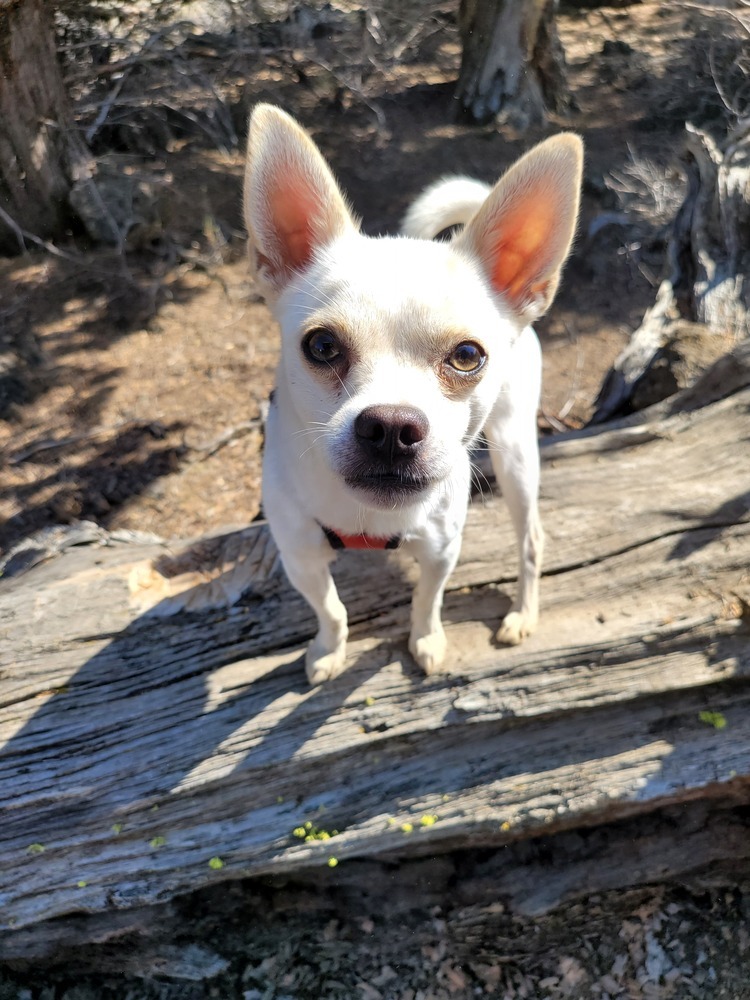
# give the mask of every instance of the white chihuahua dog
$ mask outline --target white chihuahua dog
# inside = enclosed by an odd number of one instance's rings
[[[493,467],[512,515],[520,557],[518,596],[496,635],[502,643],[517,644],[536,627],[543,538],[537,507],[539,464],[536,421],[541,375],[540,347],[529,323],[543,314],[552,301],[577,220],[583,144],[573,133],[547,139],[518,161],[493,188],[464,178],[446,179],[426,191],[407,214],[402,237],[370,238],[363,236],[318,148],[292,118],[273,106],[258,105],[250,118],[244,206],[252,267],[281,328],[281,359],[267,424],[263,477],[263,506],[289,579],[315,610],[319,628],[305,655],[308,680],[315,685],[341,672],[345,662],[347,615],[329,570],[338,548],[403,548],[417,559],[421,576],[413,594],[409,650],[427,674],[439,671],[447,653],[440,611],[446,583],[458,559],[470,490],[469,450],[482,430],[489,443]],[[441,231],[459,223],[465,228],[448,243],[430,241]]]

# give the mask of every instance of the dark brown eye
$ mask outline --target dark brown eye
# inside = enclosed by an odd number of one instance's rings
[[[478,344],[469,341],[458,344],[446,358],[446,363],[458,372],[469,374],[477,372],[484,364],[486,360],[486,353]]]
[[[304,339],[302,345],[303,351],[309,360],[321,364],[332,364],[343,355],[343,348],[337,337],[331,331],[324,329],[317,329],[309,333]]]

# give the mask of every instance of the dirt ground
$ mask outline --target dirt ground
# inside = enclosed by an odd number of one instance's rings
[[[543,917],[530,918],[507,912],[500,902],[479,907],[431,906],[388,918],[364,905],[344,913],[306,912],[304,905],[274,913],[268,899],[238,884],[227,890],[200,895],[182,907],[183,933],[169,946],[150,950],[133,942],[131,953],[117,958],[126,975],[109,972],[114,956],[101,948],[98,973],[86,971],[88,956],[84,951],[51,970],[0,970],[1,1000],[470,1000],[483,997],[516,1000],[746,1000],[750,995],[748,976],[750,897],[736,887],[692,890],[670,887],[595,895]]]
[[[0,261],[0,553],[45,526],[83,519],[171,538],[189,538],[250,522],[260,511],[261,410],[272,386],[278,351],[277,333],[246,271],[240,213],[243,131],[248,109],[259,99],[279,103],[303,121],[327,155],[369,234],[394,232],[407,205],[425,184],[446,173],[466,173],[490,181],[535,141],[567,127],[582,133],[587,151],[582,218],[577,242],[551,314],[538,324],[546,364],[540,430],[545,435],[580,426],[590,417],[602,377],[651,302],[665,266],[666,232],[683,190],[679,162],[686,119],[721,133],[729,116],[724,96],[746,36],[738,20],[715,7],[655,2],[599,8],[564,8],[558,19],[575,105],[569,116],[522,135],[507,127],[456,124],[451,99],[461,56],[453,4],[331,3],[314,15],[286,4],[253,5],[250,21],[236,20],[242,4],[195,1],[150,30],[138,21],[149,4],[122,4],[123,15],[96,29],[120,37],[108,47],[71,23],[60,23],[61,52],[78,122],[89,129],[110,97],[110,111],[91,139],[97,156],[143,183],[125,248],[91,247],[80,231],[49,248]],[[739,890],[655,888],[600,896],[543,919],[476,916],[475,932],[453,938],[444,913],[427,911],[400,927],[383,927],[375,914],[308,927],[300,914],[258,924],[238,906],[218,918],[186,909],[194,938],[231,953],[230,968],[208,982],[81,978],[66,967],[43,981],[15,970],[0,973],[0,1000],[91,1000],[96,997],[262,999],[504,997],[750,998],[745,966],[747,897]],[[125,58],[124,80],[107,68]]]
[[[403,38],[403,24],[377,21],[383,41],[361,55],[361,11],[327,8],[322,38],[313,28],[272,26],[280,35],[247,56],[235,36],[197,27],[181,35],[160,62],[134,69],[118,96],[123,108],[109,112],[115,122],[99,131],[94,149],[124,170],[146,176],[150,202],[135,220],[126,253],[87,248],[82,237],[60,248],[62,256],[36,251],[0,262],[0,320],[5,351],[19,360],[0,379],[0,546],[7,546],[41,527],[81,519],[184,539],[250,520],[259,512],[261,434],[256,421],[271,388],[278,347],[276,331],[247,274],[243,253],[240,202],[242,135],[247,109],[259,98],[278,102],[300,117],[327,154],[369,233],[394,232],[407,205],[426,183],[449,171],[491,180],[535,141],[562,128],[575,128],[585,137],[587,153],[583,214],[577,243],[551,314],[537,325],[546,358],[541,430],[545,433],[579,425],[589,417],[603,375],[650,303],[663,268],[665,227],[680,197],[679,153],[685,117],[698,104],[703,117],[718,116],[715,86],[696,56],[709,45],[704,32],[727,28],[688,7],[647,3],[626,8],[564,13],[559,19],[577,110],[525,136],[493,126],[474,128],[454,124],[451,96],[461,51],[451,7],[412,12],[414,42],[393,59],[394,40]],[[82,91],[77,106],[82,125],[89,121],[112,85],[106,75],[98,89]],[[88,72],[76,59],[67,70],[71,86]],[[360,64],[345,60],[347,44]]]

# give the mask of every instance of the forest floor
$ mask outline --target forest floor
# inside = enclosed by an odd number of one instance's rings
[[[682,194],[679,158],[686,117],[721,125],[723,108],[709,70],[699,62],[709,45],[704,33],[727,28],[687,7],[653,3],[560,16],[576,110],[522,136],[509,127],[469,127],[455,123],[452,93],[461,51],[450,8],[415,20],[416,36],[402,53],[404,21],[376,20],[382,43],[363,44],[362,10],[327,9],[322,31],[299,19],[240,32],[227,25],[181,27],[142,54],[119,89],[102,66],[81,65],[80,46],[67,74],[84,128],[115,89],[117,100],[92,140],[106,167],[134,177],[138,185],[126,252],[87,249],[81,236],[56,255],[31,250],[26,256],[0,260],[0,311],[5,349],[20,360],[0,381],[0,547],[47,525],[79,519],[181,539],[248,522],[259,512],[261,431],[256,420],[273,384],[278,334],[247,273],[240,214],[244,127],[248,110],[259,99],[279,103],[297,116],[318,140],[369,233],[394,232],[408,204],[426,184],[446,173],[464,173],[492,181],[532,143],[564,127],[580,131],[587,145],[582,222],[554,308],[538,325],[546,362],[540,427],[544,434],[581,425],[590,415],[603,375],[652,301],[663,269],[666,229]]]
[[[408,204],[426,184],[445,173],[464,173],[491,181],[537,140],[562,129],[575,129],[587,143],[583,206],[578,238],[552,311],[538,326],[546,367],[539,429],[544,435],[583,425],[591,415],[603,376],[652,301],[664,271],[667,229],[682,196],[681,154],[686,120],[721,135],[728,121],[727,92],[739,93],[746,30],[737,16],[709,4],[646,2],[629,6],[562,10],[559,23],[575,105],[570,114],[521,134],[509,126],[470,127],[456,122],[451,98],[461,56],[453,4],[334,2],[317,13],[283,4],[277,18],[239,20],[240,3],[163,3],[170,15],[152,26],[146,3],[122,3],[120,17],[84,30],[75,19],[60,22],[61,53],[78,120],[103,164],[135,184],[127,242],[119,249],[92,248],[79,231],[49,252],[32,247],[22,256],[0,259],[0,552],[48,525],[84,520],[182,540],[245,524],[259,514],[263,406],[273,384],[279,344],[276,329],[247,274],[240,213],[244,122],[258,100],[277,102],[298,117],[322,147],[369,234],[394,232]],[[534,919],[496,911],[453,934],[449,911],[417,911],[397,927],[369,913],[317,927],[288,912],[265,921],[216,899],[206,912],[186,903],[186,926],[228,959],[227,968],[210,983],[80,977],[69,964],[43,979],[16,969],[0,975],[0,998],[62,1000],[218,997],[230,999],[497,997],[749,998],[747,896],[738,889],[655,886],[645,891],[605,894]]]

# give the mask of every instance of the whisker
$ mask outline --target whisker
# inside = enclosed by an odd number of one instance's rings
[[[305,296],[317,305],[327,305],[327,299],[319,294],[314,290],[308,287],[303,287],[298,290],[300,294]]]
[[[308,425],[293,432],[292,437],[299,437],[315,433],[319,431],[325,434],[330,432],[331,430],[330,426],[325,421],[311,421]]]
[[[329,367],[332,372],[336,377],[350,400],[352,399],[352,396],[343,380],[333,366],[329,362]]]
[[[478,464],[470,461],[470,469],[473,483],[477,486],[481,499],[485,502],[485,486],[491,497],[492,493],[492,486],[487,476]],[[469,502],[473,502],[474,498],[470,492]]]
[[[487,449],[488,453],[498,455],[504,455],[509,453],[508,447],[504,445],[496,445],[489,441],[487,441]]]
[[[321,434],[311,442],[310,446],[303,452],[298,456],[300,460],[306,456],[316,445],[317,443],[325,437],[325,435]]]
[[[363,504],[359,503],[358,502],[355,523],[358,526],[360,534],[365,534],[365,508]]]

